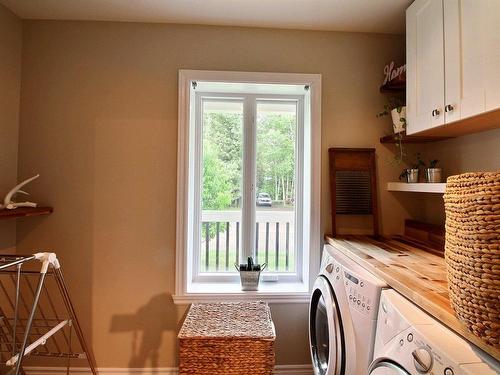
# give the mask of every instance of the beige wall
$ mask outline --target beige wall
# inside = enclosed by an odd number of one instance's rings
[[[20,19],[0,4],[0,151],[0,198],[3,204],[3,197],[16,184],[17,176],[17,162],[20,94],[21,76],[22,23]],[[15,250],[16,224],[14,220],[0,221],[0,252],[9,252]]]
[[[378,91],[384,63],[404,57],[404,38],[397,36],[239,28],[120,23],[27,21],[24,25],[23,69],[19,155],[19,175],[42,174],[32,192],[41,202],[54,205],[56,211],[49,217],[27,221],[18,225],[18,249],[24,252],[42,248],[56,251],[59,255],[86,332],[90,335],[100,366],[110,367],[172,366],[176,364],[176,332],[186,307],[172,305],[171,294],[174,290],[176,178],[177,77],[179,69],[194,69],[318,73],[323,74],[322,123],[322,225],[325,232],[330,226],[327,162],[327,148],[333,146],[356,147],[377,147],[383,232],[389,233],[401,230],[403,219],[416,204],[386,193],[384,183],[398,175],[400,167],[391,165],[392,149],[377,142],[382,132],[390,130],[389,119],[375,119],[385,99]],[[306,304],[271,306],[277,328],[277,363],[282,364],[301,364],[309,362]],[[347,229],[354,223],[343,223]]]
[[[448,176],[467,172],[490,171],[500,171],[500,129],[469,135],[435,143],[426,144],[422,149],[422,153],[426,158],[426,162],[432,159],[438,159],[445,175]],[[430,196],[425,202],[425,210],[423,220],[433,223],[440,224],[444,224],[445,219],[443,202],[441,196]]]

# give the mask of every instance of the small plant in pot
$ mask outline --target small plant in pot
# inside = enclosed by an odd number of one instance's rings
[[[384,105],[384,110],[377,114],[377,118],[378,118],[390,115],[392,119],[395,143],[396,147],[398,147],[399,151],[398,155],[395,156],[395,161],[398,165],[402,161],[405,155],[403,144],[403,137],[405,133],[407,123],[406,120],[406,109],[405,102],[401,99],[397,97],[388,97],[388,103]]]
[[[388,97],[388,103],[384,105],[384,110],[377,114],[377,117],[381,117],[391,115],[393,126],[394,133],[397,134],[404,132],[406,129],[406,108],[405,103],[402,99],[395,97]]]
[[[406,183],[418,183],[419,179],[419,173],[420,167],[424,167],[426,165],[425,164],[421,158],[419,153],[417,153],[416,156],[416,160],[415,162],[411,164],[411,168],[405,168],[401,173],[399,177],[400,180],[404,179]]]
[[[442,182],[442,168],[438,168],[437,165],[440,161],[436,159],[429,161],[429,167],[425,168],[425,181],[428,183],[438,183]]]
[[[254,264],[252,257],[247,257],[247,264],[235,264],[235,268],[239,271],[240,276],[242,291],[257,291],[259,286],[260,274],[267,267],[267,263],[259,264]]]

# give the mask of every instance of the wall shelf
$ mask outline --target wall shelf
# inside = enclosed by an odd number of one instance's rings
[[[424,143],[435,142],[452,138],[450,137],[444,137],[422,136],[418,136],[402,134],[402,143],[408,144],[411,143]],[[395,134],[391,134],[380,138],[380,143],[385,144],[390,144],[399,143],[395,136]]]
[[[402,82],[394,83],[389,82],[384,85],[380,86],[380,90],[379,88],[380,93],[393,93],[391,94],[405,93],[406,91],[406,82]]]
[[[387,182],[387,190],[390,191],[408,192],[427,193],[433,193],[444,194],[445,190],[446,183],[417,183],[395,182]]]
[[[53,207],[37,207],[33,208],[27,207],[18,208],[13,210],[9,210],[5,209],[0,211],[0,220],[5,219],[18,218],[23,217],[36,216],[47,215],[53,212]]]

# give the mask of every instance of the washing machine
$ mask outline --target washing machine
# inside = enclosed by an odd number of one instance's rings
[[[368,374],[373,375],[417,375],[424,374],[447,375],[489,375],[500,374],[500,363],[465,340],[446,327],[394,290],[384,290],[381,295],[374,351],[374,360],[370,366]]]
[[[320,272],[315,282],[311,296],[309,315],[309,336],[312,361],[315,375],[366,375],[368,367],[372,359],[377,316],[380,295],[383,288],[387,288],[386,283],[379,279],[330,245],[324,245]]]

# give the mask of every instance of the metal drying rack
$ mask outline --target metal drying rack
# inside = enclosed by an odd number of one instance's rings
[[[86,342],[67,289],[56,254],[52,253],[38,253],[30,256],[10,255],[0,255],[0,360],[9,370],[8,374],[24,374],[23,363],[26,358],[40,358],[47,357],[65,359],[66,374],[69,374],[72,360],[85,360],[93,375],[97,375],[94,356],[91,349]],[[29,361],[33,365],[38,362]]]

